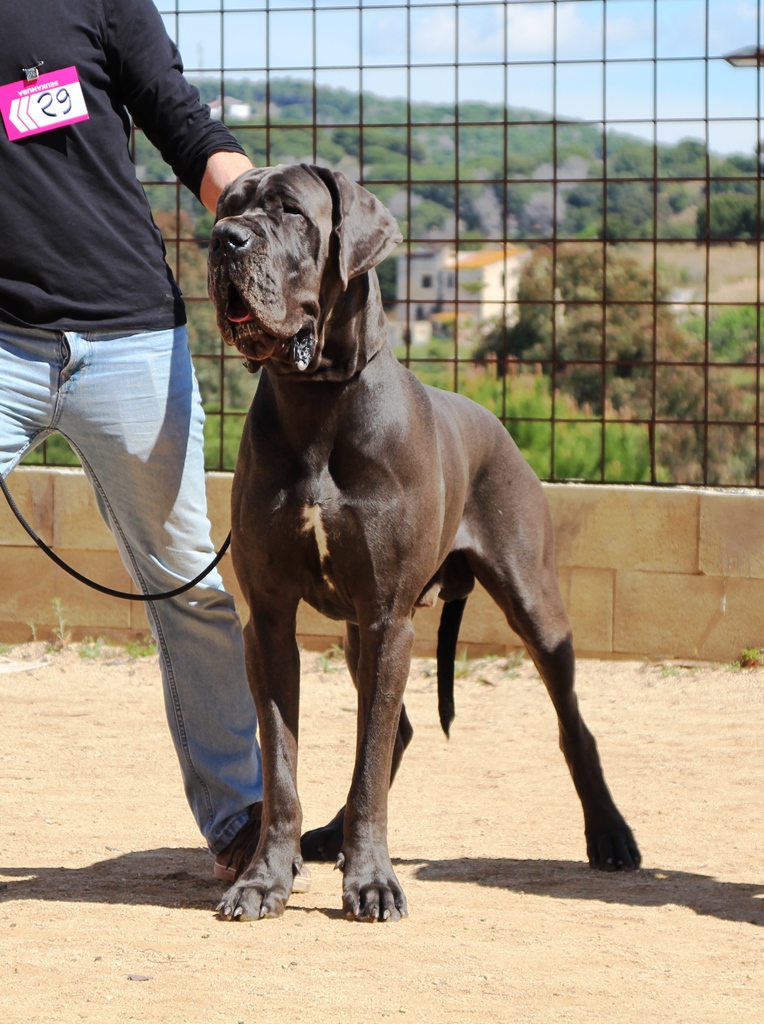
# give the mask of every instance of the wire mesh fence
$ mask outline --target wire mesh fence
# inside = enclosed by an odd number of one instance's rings
[[[734,67],[723,54],[762,39],[759,0],[737,0],[733,19],[729,0],[558,0],[351,3],[340,0],[155,0],[205,102],[229,125],[256,165],[309,161],[342,170],[378,195],[398,218],[405,242],[378,270],[393,345],[400,359],[425,382],[463,392],[499,415],[539,475],[548,480],[761,487],[761,75],[758,67]],[[233,469],[242,422],[256,382],[219,340],[206,292],[206,242],[213,219],[177,182],[139,131],[134,131],[134,158],[188,306],[190,336],[207,415],[208,467]]]

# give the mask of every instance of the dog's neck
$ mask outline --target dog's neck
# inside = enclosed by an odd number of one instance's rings
[[[261,422],[276,428],[295,451],[315,453],[333,448],[339,433],[351,441],[356,416],[363,418],[368,404],[366,370],[374,360],[396,359],[388,342],[387,318],[383,312],[376,275],[373,271],[351,280],[344,292],[338,284],[335,296],[327,295],[326,312],[318,323],[321,348],[318,367],[302,373],[285,373],[271,363],[266,364],[255,401],[259,408]]]

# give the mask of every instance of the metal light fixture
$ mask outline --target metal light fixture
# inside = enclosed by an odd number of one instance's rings
[[[736,67],[753,67],[764,66],[764,47],[756,45],[750,45],[727,54],[723,55],[725,60],[732,65]]]

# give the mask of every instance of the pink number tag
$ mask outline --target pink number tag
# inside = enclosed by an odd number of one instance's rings
[[[14,141],[81,121],[89,118],[76,68],[73,66],[46,74],[33,81],[20,81],[0,87],[0,111],[10,140]]]

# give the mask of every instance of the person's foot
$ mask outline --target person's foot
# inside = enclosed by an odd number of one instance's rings
[[[249,821],[243,825],[228,845],[215,856],[213,872],[215,878],[221,881],[232,883],[246,870],[253,858],[258,844],[260,832],[262,808],[262,802],[257,802],[250,807],[249,814]]]
[[[213,874],[216,879],[231,884],[237,880],[250,865],[254,857],[259,840],[262,809],[262,803],[258,802],[251,806],[249,820],[239,831],[227,846],[215,856]],[[310,891],[311,881],[309,872],[303,865],[300,873],[294,875],[291,892],[304,893]]]

